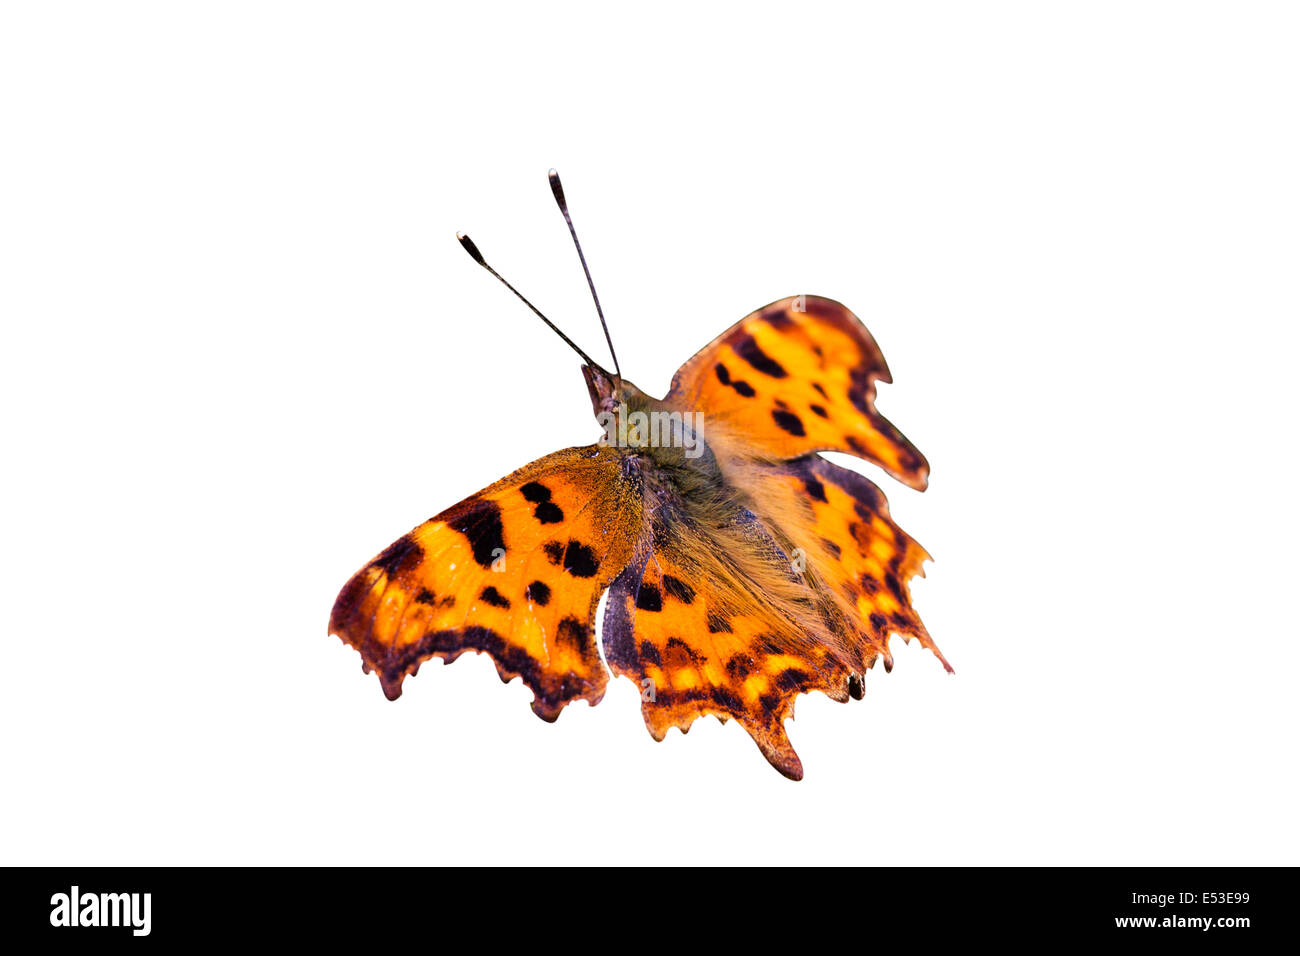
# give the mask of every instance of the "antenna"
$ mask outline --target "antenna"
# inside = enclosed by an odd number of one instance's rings
[[[561,182],[557,171],[552,168],[547,174],[553,194],[566,222],[582,265],[614,363],[616,376],[621,379],[621,372],[610,334],[594,285],[589,269],[568,210]]]
[[[599,369],[599,365],[595,362],[562,331],[492,267],[487,263],[475,244],[466,234],[457,233],[457,239],[473,259],[496,278],[512,292],[547,325],[576,352],[581,356],[586,364]]]

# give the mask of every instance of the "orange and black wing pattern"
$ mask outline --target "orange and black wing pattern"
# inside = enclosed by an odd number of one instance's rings
[[[784,728],[798,695],[819,690],[838,702],[863,697],[865,672],[880,658],[891,668],[890,635],[919,639],[950,670],[911,604],[909,580],[921,571],[928,553],[892,521],[882,492],[865,478],[813,454],[796,460],[747,471],[746,507],[714,508],[670,497],[658,502],[637,552],[611,587],[604,622],[604,653],[613,672],[630,678],[642,688],[642,713],[651,735],[660,741],[673,726],[685,732],[698,716],[738,720],[773,766],[792,779],[801,779],[803,769]]]
[[[813,296],[798,296],[777,301],[744,318],[695,355],[676,374],[666,401],[677,408],[705,413],[704,436],[723,456],[730,454],[789,459],[820,450],[850,453],[877,463],[897,479],[916,489],[926,488],[929,467],[923,455],[875,409],[876,381],[891,382],[890,372],[874,339],[856,316],[837,301]]]
[[[361,653],[365,667],[376,672],[389,699],[398,697],[404,678],[432,656],[451,662],[467,650],[490,654],[504,682],[519,676],[534,692],[533,710],[544,719],[553,721],[570,701],[583,698],[594,705],[602,699],[608,678],[594,639],[594,614],[600,595],[629,562],[642,521],[642,501],[638,478],[626,474],[616,450],[592,446],[565,450],[540,459],[438,515],[396,541],[352,577],[335,600],[329,630]]]
[[[696,718],[711,714],[722,720],[736,719],[750,735],[768,761],[785,776],[800,780],[803,768],[783,729],[798,694],[818,689],[838,700],[848,700],[853,672],[850,656],[841,649],[818,614],[814,597],[776,537],[749,510],[700,510],[688,502],[672,499],[659,502],[636,556],[610,589],[603,626],[604,655],[615,673],[631,678],[641,687],[643,717],[652,736],[660,741],[673,726],[685,732]]]
[[[937,656],[947,670],[951,670],[912,605],[909,582],[916,575],[924,576],[923,564],[931,556],[892,520],[884,493],[865,477],[814,454],[765,468],[747,489],[758,512],[779,525],[810,588],[817,594],[819,608],[843,656],[859,676],[880,657],[888,671],[893,665],[888,639],[894,633],[918,641]]]

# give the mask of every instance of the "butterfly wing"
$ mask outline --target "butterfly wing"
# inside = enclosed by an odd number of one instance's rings
[[[909,640],[916,638],[951,671],[911,603],[909,580],[922,571],[929,554],[892,520],[884,493],[865,477],[814,454],[793,461],[742,470],[736,478],[754,503],[755,510],[781,529],[792,545],[808,585],[819,595],[819,605],[828,627],[836,634],[843,655],[858,675],[881,657],[887,670],[893,666],[887,640],[894,632]]]
[[[600,595],[630,559],[642,519],[641,495],[635,474],[625,474],[617,451],[593,446],[565,450],[540,459],[425,522],[387,548],[349,580],[335,602],[328,630],[361,652],[365,668],[376,670],[388,698],[395,699],[407,674],[415,674],[421,662],[435,656],[449,663],[468,650],[491,655],[504,682],[519,676],[534,692],[533,710],[545,720],[554,720],[569,701],[586,698],[593,705],[602,699],[608,678],[594,640],[594,614]]]
[[[812,295],[782,299],[747,316],[691,358],[675,375],[667,402],[677,408],[705,412],[705,438],[725,456],[729,446],[750,455],[789,459],[820,450],[846,452],[874,462],[911,487],[924,490],[928,480],[928,464],[918,450],[875,409],[876,381],[891,382],[890,372],[874,339],[856,316],[838,302]]]
[[[661,740],[674,725],[685,732],[696,718],[710,713],[724,720],[735,718],[749,733],[771,764],[788,777],[799,780],[803,770],[783,728],[797,694],[818,689],[839,700],[848,699],[851,667],[837,640],[828,632],[814,604],[815,597],[796,572],[787,549],[767,525],[747,509],[689,500],[673,494],[657,502],[635,557],[611,587],[602,630],[606,659],[614,671],[641,685],[643,717],[654,739]]]

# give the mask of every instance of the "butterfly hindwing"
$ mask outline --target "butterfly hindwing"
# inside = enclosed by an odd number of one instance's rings
[[[925,489],[929,466],[919,451],[875,409],[876,381],[891,382],[890,372],[873,337],[853,313],[836,301],[810,295],[782,299],[747,316],[699,352],[676,373],[667,401],[677,408],[704,412],[709,443],[723,454],[729,445],[748,454],[787,459],[818,451],[840,451],[871,460],[911,487]]]
[[[926,551],[893,521],[883,492],[865,477],[814,454],[791,461],[738,470],[737,479],[755,503],[755,508],[780,528],[793,545],[808,584],[822,596],[823,614],[830,628],[844,644],[845,656],[859,674],[880,656],[888,670],[893,664],[887,641],[894,632],[909,640],[915,637],[950,669],[912,606],[908,580],[917,575],[924,576],[923,563],[930,558]]]
[[[642,713],[652,736],[661,741],[672,726],[686,731],[696,718],[707,714],[738,721],[757,743],[764,756],[785,775],[798,780],[803,770],[783,728],[798,694],[818,689],[839,700],[848,699],[851,669],[815,608],[815,596],[797,573],[788,553],[763,523],[748,509],[688,501],[670,496],[659,502],[635,557],[610,589],[603,629],[606,658],[615,673],[629,677],[642,688]]]
[[[538,460],[413,529],[355,574],[339,595],[331,615],[330,631],[361,652],[365,666],[376,671],[389,698],[397,698],[405,675],[415,673],[421,662],[435,655],[450,663],[466,650],[491,654],[503,681],[518,676],[534,691],[533,711],[551,721],[575,698],[598,703],[608,680],[594,640],[594,614],[600,595],[628,563],[641,523],[641,495],[635,474],[626,474],[617,450],[594,447],[568,449]]]

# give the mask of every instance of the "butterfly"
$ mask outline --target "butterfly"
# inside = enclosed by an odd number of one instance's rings
[[[468,651],[488,654],[505,683],[519,677],[533,692],[532,710],[550,722],[572,701],[601,702],[611,672],[637,682],[645,724],[656,740],[706,714],[739,721],[772,766],[791,779],[804,772],[784,729],[798,695],[818,690],[835,700],[862,699],[865,672],[879,660],[891,670],[890,634],[916,639],[949,668],[912,606],[908,585],[930,555],[892,520],[884,494],[870,480],[819,455],[823,451],[843,452],[870,461],[913,489],[927,488],[929,467],[921,453],[875,409],[876,383],[892,381],[884,356],[866,327],[841,303],[810,295],[782,299],[750,314],[708,344],[676,372],[666,397],[655,399],[624,379],[557,173],[550,171],[550,186],[572,236],[609,346],[614,371],[599,365],[490,266],[467,235],[457,235],[467,252],[577,351],[601,435],[597,442],[544,456],[428,520],[390,545],[346,582],[333,607],[328,630],[361,653],[365,672],[375,671],[389,700],[430,657],[450,663]],[[597,647],[596,610],[608,590],[606,609]]]

